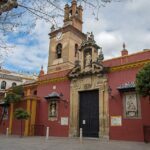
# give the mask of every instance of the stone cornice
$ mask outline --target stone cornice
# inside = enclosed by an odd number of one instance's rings
[[[44,84],[53,83],[61,82],[69,80],[67,76],[63,77],[61,77],[49,79],[38,81],[38,85]]]
[[[86,35],[76,28],[71,25],[66,25],[68,26],[65,26],[61,28],[50,33],[49,32],[50,38],[51,38],[55,37],[58,32],[62,32],[63,33],[70,31],[71,31],[79,36],[83,37],[81,38],[86,38]]]
[[[144,61],[140,61],[128,64],[118,66],[112,67],[110,68],[110,72],[112,72],[124,70],[134,68],[140,67],[148,63],[150,63],[150,60],[142,60]]]
[[[32,101],[36,100],[34,101],[40,100],[40,97],[31,95],[30,96],[26,96],[22,99],[25,100],[27,100],[25,101],[30,100],[31,101],[32,99]]]

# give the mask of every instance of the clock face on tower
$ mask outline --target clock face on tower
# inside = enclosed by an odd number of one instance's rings
[[[60,40],[62,36],[62,32],[58,32],[56,36],[56,39],[59,40]]]

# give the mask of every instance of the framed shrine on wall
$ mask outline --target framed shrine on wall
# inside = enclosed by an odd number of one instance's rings
[[[139,97],[136,92],[127,92],[125,93],[124,94],[124,99],[123,97],[124,103],[124,107],[123,105],[124,109],[124,117],[127,118],[139,118],[141,116],[140,105]]]
[[[55,118],[57,117],[57,105],[56,101],[50,101],[49,104],[48,115],[48,119]]]

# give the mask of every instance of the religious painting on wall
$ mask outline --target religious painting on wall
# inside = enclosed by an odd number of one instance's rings
[[[130,118],[136,118],[140,116],[139,101],[139,99],[136,93],[134,92],[130,92],[132,93],[125,93],[124,98],[124,103],[125,117]]]
[[[56,101],[51,101],[49,104],[49,106],[48,119],[52,120],[50,119],[52,118],[56,118],[57,116],[57,105]]]

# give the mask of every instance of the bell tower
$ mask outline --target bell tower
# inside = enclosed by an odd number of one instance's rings
[[[74,64],[75,60],[79,59],[79,55],[80,51],[79,52],[79,47],[84,39],[86,38],[86,36],[83,32],[82,34],[82,23],[83,25],[82,18],[82,14],[83,10],[81,5],[78,6],[76,0],[72,0],[71,6],[70,7],[67,3],[65,6],[64,11],[64,23],[62,27],[60,28],[55,28],[55,26],[52,26],[51,28],[51,32],[49,33],[50,37],[49,50],[48,69],[48,73],[58,72],[64,70],[70,69],[74,67]]]
[[[70,8],[68,4],[65,5],[64,11],[65,9],[64,20],[64,26],[68,25],[69,24],[73,26],[82,32],[82,25],[83,23],[82,18],[82,14],[83,10],[81,5],[77,6],[77,4],[76,0],[73,0],[72,3],[71,7]]]

